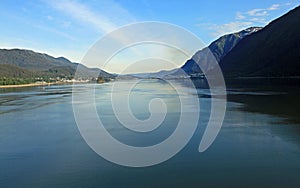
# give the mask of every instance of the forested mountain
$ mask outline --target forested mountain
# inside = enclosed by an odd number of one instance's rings
[[[34,52],[30,50],[12,49],[11,50],[5,49],[0,49],[0,78],[13,78],[32,79],[34,80],[38,78],[42,80],[48,80],[51,78],[61,78],[70,79],[74,78],[75,73],[79,65],[81,71],[78,76],[84,79],[90,79],[95,76],[95,73],[100,73],[98,77],[107,78],[112,78],[116,76],[96,68],[89,68],[81,64],[77,63],[73,63],[67,59],[63,57],[55,58],[46,54]]]

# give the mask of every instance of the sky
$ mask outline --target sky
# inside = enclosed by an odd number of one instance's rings
[[[189,0],[121,0],[26,0],[1,0],[0,5],[0,48],[13,48],[30,49],[39,52],[46,53],[55,57],[63,56],[74,62],[80,62],[89,49],[102,37],[114,30],[129,24],[146,21],[154,21],[165,22],[177,25],[190,31],[197,36],[207,45],[222,35],[238,31],[251,26],[264,26],[274,19],[284,14],[300,4],[298,0],[254,0],[248,1],[226,0]],[[118,72],[113,66],[109,71],[114,72]]]

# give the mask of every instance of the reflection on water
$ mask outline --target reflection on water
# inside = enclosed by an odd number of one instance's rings
[[[106,161],[93,152],[83,140],[79,133],[73,116],[72,105],[72,86],[56,86],[4,89],[0,89],[0,187],[131,187],[262,187],[299,187],[300,156],[299,95],[300,88],[296,81],[286,81],[290,84],[274,81],[234,81],[227,82],[228,92],[228,102],[225,120],[222,128],[217,138],[211,147],[204,153],[198,153],[198,147],[210,114],[210,92],[203,80],[195,80],[198,89],[196,94],[183,79],[176,83],[178,87],[184,88],[187,96],[199,98],[201,108],[198,128],[190,142],[181,152],[167,162],[147,168],[129,168],[121,167]],[[110,102],[110,94],[112,83],[108,83],[96,86],[96,107],[106,127],[113,136],[126,143],[137,146],[151,145],[160,142],[169,136],[174,131],[180,111],[180,104],[176,92],[165,82],[157,80],[147,80],[141,82],[133,91],[130,97],[130,106],[135,116],[141,119],[147,119],[149,115],[148,103],[153,98],[161,98],[165,100],[169,111],[162,126],[153,132],[140,134],[131,132],[123,128],[114,116]],[[90,85],[76,85],[83,90]]]
[[[54,86],[48,87],[50,86],[46,87],[36,87],[14,88],[0,89],[0,104],[1,108],[0,110],[0,114],[5,113],[7,113],[19,111],[24,111],[29,110],[56,103],[65,102],[61,99],[64,97],[70,96],[71,95],[70,86],[64,86],[66,87],[62,88],[59,86]],[[70,91],[66,91],[67,88]]]
[[[300,79],[271,79],[267,80],[263,79],[252,79],[254,80],[231,81],[228,83],[229,87],[228,98],[231,101],[242,103],[244,104],[242,109],[246,111],[255,112],[273,115],[278,116],[284,118],[283,121],[291,123],[300,123]]]

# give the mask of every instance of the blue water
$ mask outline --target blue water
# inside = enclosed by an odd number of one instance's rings
[[[74,118],[72,106],[72,86],[68,85],[7,89],[0,89],[0,187],[300,187],[300,124],[291,117],[297,117],[298,112],[291,110],[291,106],[279,105],[275,102],[282,99],[284,104],[288,102],[298,104],[297,95],[293,95],[294,90],[290,91],[280,91],[270,88],[258,91],[251,86],[249,90],[245,89],[228,88],[229,99],[225,119],[221,130],[215,141],[209,149],[203,153],[198,153],[198,147],[210,113],[210,101],[209,90],[199,86],[197,95],[184,83],[178,82],[177,87],[185,88],[187,97],[194,97],[200,100],[201,112],[198,128],[190,142],[182,151],[166,162],[146,168],[132,168],[120,166],[107,161],[95,153],[81,137]],[[147,105],[150,98],[163,98],[166,102],[171,107],[163,126],[152,132],[143,134],[133,133],[119,125],[113,113],[110,103],[110,93],[113,82],[95,86],[96,107],[111,134],[124,143],[137,146],[144,146],[156,144],[167,138],[174,131],[180,109],[180,104],[177,95],[167,83],[157,80],[147,80],[141,82],[134,90],[130,99],[130,106],[134,115],[140,119],[146,119],[150,115]],[[88,85],[76,85],[75,87],[84,90]],[[276,113],[276,107],[288,113]],[[264,101],[269,105],[262,105]]]

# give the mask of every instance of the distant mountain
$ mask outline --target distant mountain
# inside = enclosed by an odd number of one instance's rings
[[[93,77],[96,73],[100,72],[100,76],[106,78],[112,78],[116,76],[99,69],[94,69],[88,68],[82,64],[74,63],[63,57],[55,58],[46,54],[34,52],[30,50],[12,49],[11,50],[5,49],[0,49],[0,66],[1,68],[0,73],[0,77],[13,77],[11,78],[19,77],[23,78],[36,77],[54,77],[70,78],[74,77],[76,70],[79,66],[81,71],[79,76],[86,78]]]
[[[185,63],[180,69],[184,70],[188,75],[195,74],[203,72],[200,70],[198,63],[199,65],[201,62],[201,66],[208,70],[213,68],[211,64],[207,59],[208,53],[212,53],[217,61],[218,62],[224,58],[227,54],[229,52],[244,38],[262,29],[261,27],[250,27],[250,28],[243,30],[239,32],[226,35],[223,36],[218,39],[210,44],[209,46],[197,52],[196,53],[192,58]]]
[[[249,36],[240,41],[220,62],[220,66],[223,72],[226,77],[255,77],[259,76],[266,77],[300,76],[300,5],[298,7],[279,18],[273,21],[260,31]]]
[[[183,77],[187,74],[191,76],[199,75],[203,74],[199,67],[199,64],[207,70],[205,71],[212,69],[211,59],[207,58],[212,53],[217,61],[218,62],[225,57],[228,52],[233,49],[235,45],[247,36],[258,31],[263,28],[259,27],[250,27],[250,28],[234,33],[223,36],[213,42],[207,47],[197,52],[180,68],[167,71],[162,71],[155,73],[149,73],[131,74],[131,76],[138,78],[178,78]]]
[[[158,72],[150,73],[142,73],[130,74],[126,76],[131,76],[135,78],[145,79],[152,78],[163,78],[168,75],[171,74],[172,74],[178,71],[179,70],[176,69],[172,70],[163,70]]]

